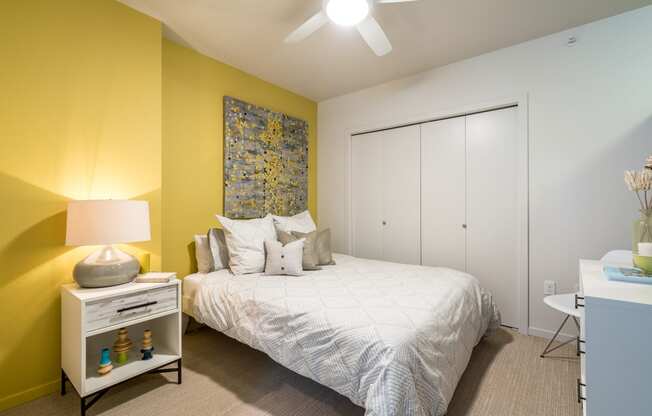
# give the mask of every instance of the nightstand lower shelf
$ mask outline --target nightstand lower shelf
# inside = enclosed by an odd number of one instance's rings
[[[172,363],[181,358],[180,356],[167,354],[155,354],[151,360],[141,360],[139,352],[131,351],[129,354],[129,362],[120,366],[115,366],[111,372],[102,376],[96,373],[96,365],[87,369],[87,374],[91,374],[86,379],[86,396],[91,395],[98,391],[117,384],[150,371]]]
[[[91,407],[111,388],[130,380],[139,375],[173,372],[177,372],[177,384],[182,384],[182,361],[181,357],[161,354],[151,360],[129,363],[115,369],[107,375],[86,379],[91,392],[84,396],[77,392],[80,397],[80,406],[81,416],[85,416],[87,410]],[[70,380],[63,369],[61,371],[61,396],[67,394],[66,381]],[[177,368],[163,368],[175,363]],[[110,380],[104,378],[115,373],[115,376]],[[130,366],[138,365],[139,368],[130,367],[127,372],[127,368]],[[121,368],[126,369],[122,372],[118,371]],[[137,371],[137,375],[133,374]]]

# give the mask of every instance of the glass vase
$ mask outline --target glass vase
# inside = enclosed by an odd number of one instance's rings
[[[633,229],[633,242],[632,251],[634,255],[634,262],[637,267],[641,267],[638,261],[638,244],[641,242],[652,242],[652,208],[647,210],[641,210],[641,217],[634,222]]]

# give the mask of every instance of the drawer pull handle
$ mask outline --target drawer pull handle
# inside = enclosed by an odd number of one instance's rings
[[[580,403],[581,404],[583,400],[586,401],[586,397],[583,397],[581,394],[581,389],[582,387],[586,387],[586,384],[583,383],[582,384],[580,379],[577,379],[577,391],[578,403]]]
[[[117,313],[121,313],[127,311],[141,308],[157,304],[157,301],[153,301],[149,302],[124,308],[117,310]]]
[[[578,309],[579,307],[583,307],[585,306],[583,301],[584,301],[585,298],[577,295],[576,293],[575,298],[575,309]],[[579,302],[581,299],[582,303],[579,303]]]

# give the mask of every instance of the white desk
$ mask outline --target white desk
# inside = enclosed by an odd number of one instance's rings
[[[603,268],[605,264],[631,267],[631,253],[620,252],[606,256],[605,262],[585,260],[580,260],[580,285],[585,311],[584,316],[581,320],[581,338],[584,342],[584,353],[581,358],[581,382],[586,386],[578,385],[578,391],[584,404],[584,414],[591,416],[611,416],[615,415],[646,416],[652,414],[652,395],[649,390],[652,383],[652,285],[610,281],[603,275]]]

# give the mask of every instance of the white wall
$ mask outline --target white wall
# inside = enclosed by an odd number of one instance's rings
[[[628,13],[443,67],[320,103],[318,119],[318,207],[320,227],[331,227],[335,250],[349,252],[349,141],[348,132],[393,125],[409,120],[423,120],[434,114],[441,114],[500,100],[504,97],[528,96],[529,108],[530,184],[530,327],[551,331],[558,325],[559,315],[543,306],[543,282],[547,279],[557,280],[559,292],[573,291],[578,281],[578,258],[597,258],[610,249],[629,247],[631,222],[638,214],[634,196],[626,191],[622,178],[624,170],[641,167],[646,156],[652,153],[652,5]],[[574,47],[566,47],[566,40],[572,34],[580,40]]]

